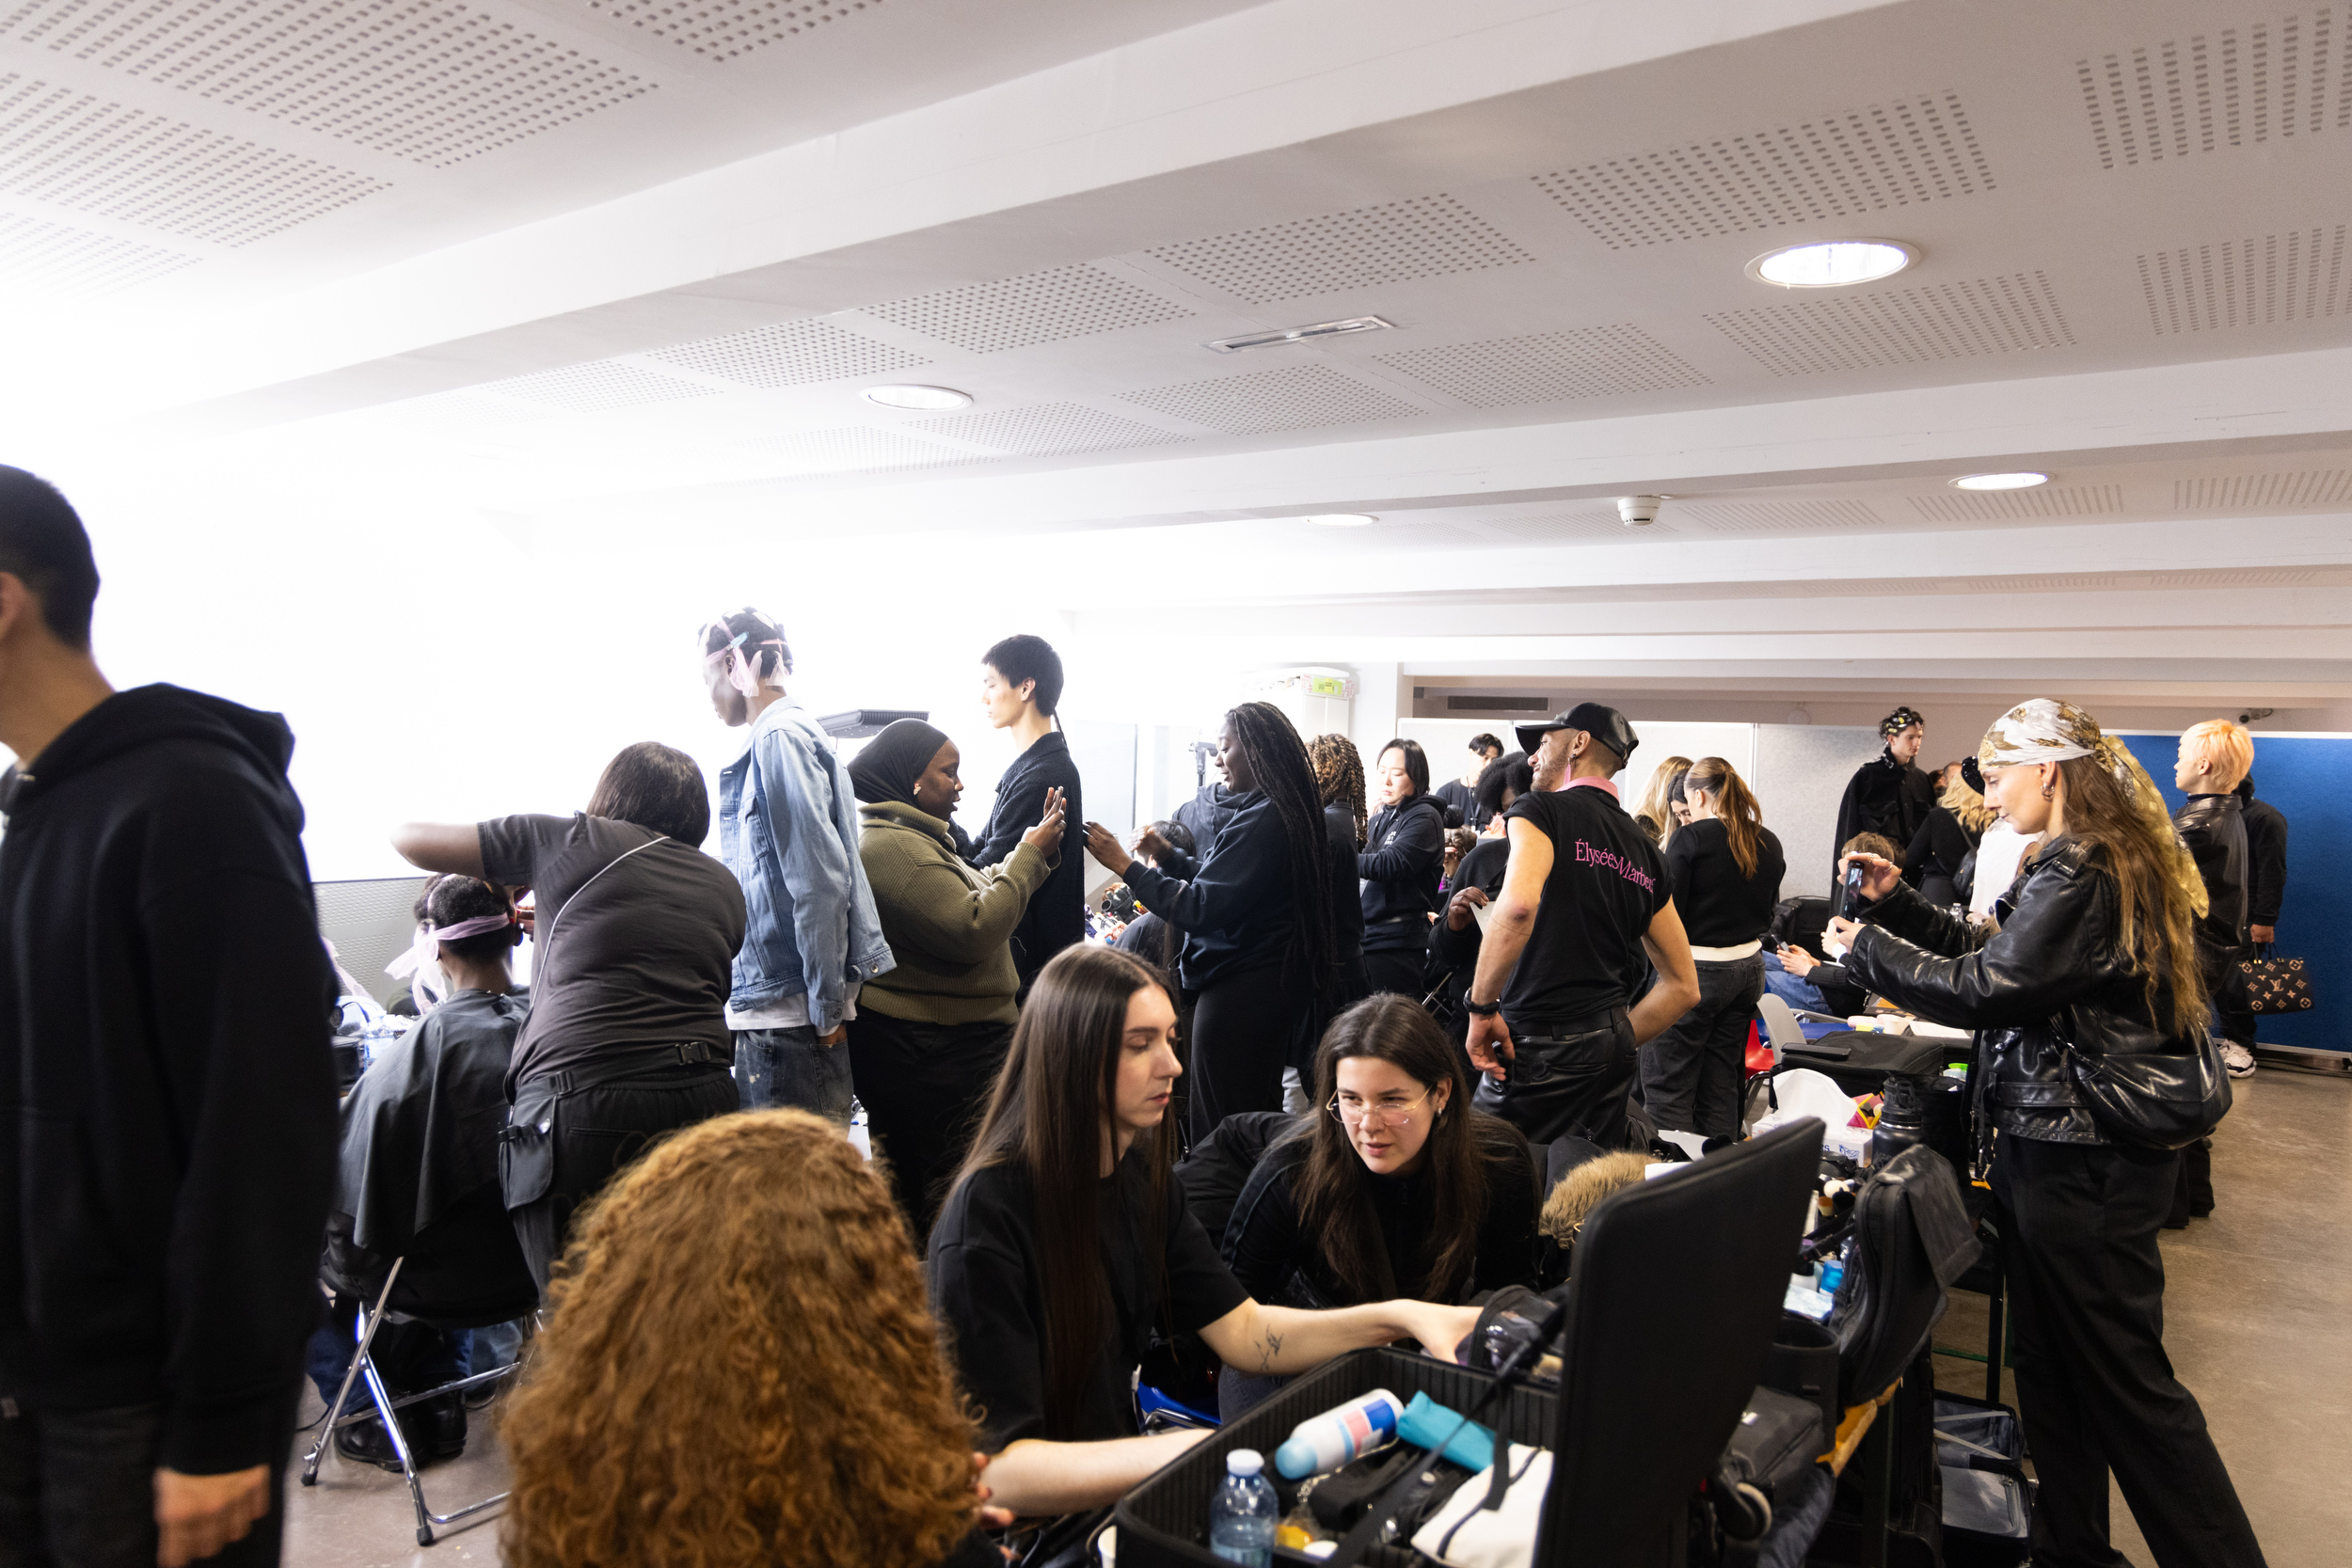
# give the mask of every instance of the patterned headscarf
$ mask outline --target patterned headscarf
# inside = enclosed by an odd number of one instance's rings
[[[2094,717],[2074,705],[2050,699],[2034,699],[2018,705],[1994,722],[1978,748],[1977,758],[1981,769],[2092,757],[2116,778],[2129,802],[2159,842],[2171,844],[2175,850],[2171,877],[2200,917],[2209,911],[2209,897],[2201,876],[2173,826],[2159,789],[2129,750],[2104,733]]]

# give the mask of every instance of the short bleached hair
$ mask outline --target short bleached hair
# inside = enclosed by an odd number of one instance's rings
[[[2218,718],[2198,723],[2184,733],[2181,742],[2187,754],[2197,759],[2213,776],[2220,793],[2233,790],[2250,773],[2254,756],[2253,738],[2243,725]]]

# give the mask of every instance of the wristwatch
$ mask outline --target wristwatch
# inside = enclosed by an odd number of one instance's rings
[[[1469,999],[1466,994],[1464,1001],[1465,1010],[1470,1014],[1482,1017],[1490,1017],[1499,1015],[1502,1009],[1501,999],[1491,1002],[1483,1003]]]

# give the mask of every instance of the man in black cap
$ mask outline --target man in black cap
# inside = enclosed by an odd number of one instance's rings
[[[1639,741],[1630,724],[1614,709],[1588,703],[1517,732],[1534,765],[1536,787],[1504,812],[1510,859],[1466,997],[1469,1055],[1486,1076],[1474,1097],[1480,1107],[1509,1119],[1538,1145],[1573,1132],[1608,1148],[1623,1147],[1639,1049],[1699,1000],[1694,964],[1659,850],[1622,808],[1614,780]],[[1660,979],[1636,1005],[1645,952]]]
[[[1906,704],[1883,718],[1878,730],[1885,745],[1881,757],[1862,765],[1851,781],[1840,806],[1833,846],[1843,846],[1859,833],[1879,833],[1899,846],[1909,846],[1935,803],[1936,782],[1915,765],[1924,743],[1925,718]],[[1905,879],[1916,885],[1922,875],[1921,867],[1906,866]]]

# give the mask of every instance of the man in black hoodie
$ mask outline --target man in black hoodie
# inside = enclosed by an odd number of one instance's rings
[[[282,1513],[277,1503],[306,1338],[320,1305],[315,1277],[335,1160],[335,1091],[327,1017],[335,996],[299,839],[303,813],[285,775],[293,738],[282,719],[162,684],[115,694],[91,657],[87,629],[99,578],[82,524],[61,494],[24,470],[0,467],[0,738],[20,759],[0,786],[0,1561],[173,1568],[187,1562],[276,1563]]]

